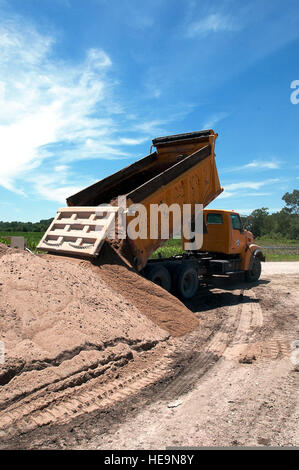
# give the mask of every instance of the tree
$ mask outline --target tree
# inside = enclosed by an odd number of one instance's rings
[[[45,232],[53,220],[53,218],[49,219],[44,219],[39,222],[35,223],[29,222],[17,222],[19,221],[6,222],[0,221],[0,231],[19,232]]]
[[[292,193],[286,192],[282,198],[285,202],[287,207],[286,206],[286,210],[293,214],[299,214],[299,190],[294,189]]]
[[[267,223],[269,215],[269,209],[267,208],[261,208],[253,211],[247,219],[246,226],[248,230],[252,231],[255,237],[259,237],[265,234],[266,230]]]

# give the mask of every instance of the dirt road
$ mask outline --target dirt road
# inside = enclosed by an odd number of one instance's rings
[[[118,387],[115,400],[111,394],[111,399],[105,408],[97,409],[95,401],[87,413],[62,426],[45,426],[26,435],[21,434],[3,446],[11,448],[46,448],[109,449],[164,449],[171,446],[299,446],[298,423],[298,372],[299,368],[298,347],[299,263],[266,263],[264,267],[261,280],[253,286],[245,283],[234,284],[227,282],[214,287],[204,288],[186,306],[195,313],[200,322],[198,328],[185,336],[169,340],[165,345],[163,362],[155,380],[150,377],[154,372],[150,367],[125,386]]]
[[[94,437],[86,447],[104,449],[157,448],[162,449],[168,446],[293,446],[299,444],[298,423],[298,374],[295,363],[294,341],[299,339],[298,320],[299,290],[299,263],[266,263],[260,283],[252,288],[247,285],[241,285],[236,289],[215,289],[204,298],[195,300],[190,306],[205,324],[207,331],[206,338],[195,332],[184,339],[176,358],[179,371],[176,378],[160,392],[158,400],[135,417],[128,420],[108,434]],[[280,264],[284,274],[289,271],[293,274],[282,277],[271,273],[279,271]],[[211,330],[212,325],[218,327],[215,333]]]
[[[269,262],[263,263],[263,276],[277,274],[298,274],[299,272],[299,262],[293,261],[295,262]]]

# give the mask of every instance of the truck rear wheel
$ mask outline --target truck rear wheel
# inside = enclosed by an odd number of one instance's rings
[[[178,268],[175,273],[176,281],[176,291],[179,297],[183,299],[189,299],[193,297],[197,291],[199,282],[197,270],[191,265],[183,265]]]
[[[245,272],[245,277],[248,282],[254,282],[258,280],[261,274],[261,261],[258,257],[254,256],[252,262],[251,261],[251,266],[249,270]]]
[[[159,285],[166,290],[169,291],[171,290],[171,277],[169,272],[164,266],[160,265],[150,265],[145,268],[144,274],[146,278],[158,285]]]

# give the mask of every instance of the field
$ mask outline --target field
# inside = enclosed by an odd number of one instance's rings
[[[299,240],[281,239],[280,240],[264,237],[256,240],[256,243],[264,247],[263,251],[266,256],[266,261],[299,261]],[[4,243],[9,244],[9,236],[24,236],[26,239],[28,248],[32,251],[36,251],[36,247],[43,235],[43,232],[0,232],[0,243]],[[159,254],[163,257],[169,257],[183,252],[180,239],[170,239],[165,245],[157,250],[152,256],[152,258],[158,258]]]
[[[257,239],[256,238],[255,242],[263,247],[263,251],[266,257],[266,261],[299,261],[299,241],[297,240],[281,239],[281,240],[265,238]],[[183,252],[180,239],[171,239],[162,247],[157,250],[152,256],[152,258],[165,257],[169,257]]]
[[[10,237],[13,236],[23,236],[27,241],[27,247],[32,251],[36,251],[36,247],[43,235],[43,233],[41,232],[7,232],[1,231],[0,234],[0,243],[4,243],[8,245],[10,242]]]

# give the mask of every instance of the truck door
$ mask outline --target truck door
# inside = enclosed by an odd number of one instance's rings
[[[222,253],[226,253],[228,248],[229,236],[226,236],[227,230],[227,225],[226,220],[220,210],[219,212],[206,212],[205,218],[207,230],[207,232],[204,236],[203,251],[215,252]]]
[[[243,231],[243,229],[242,222],[238,213],[232,214],[231,212],[230,216],[232,235],[231,240],[232,246],[231,244],[231,249],[233,253],[241,253],[244,249],[246,242],[246,237]]]

